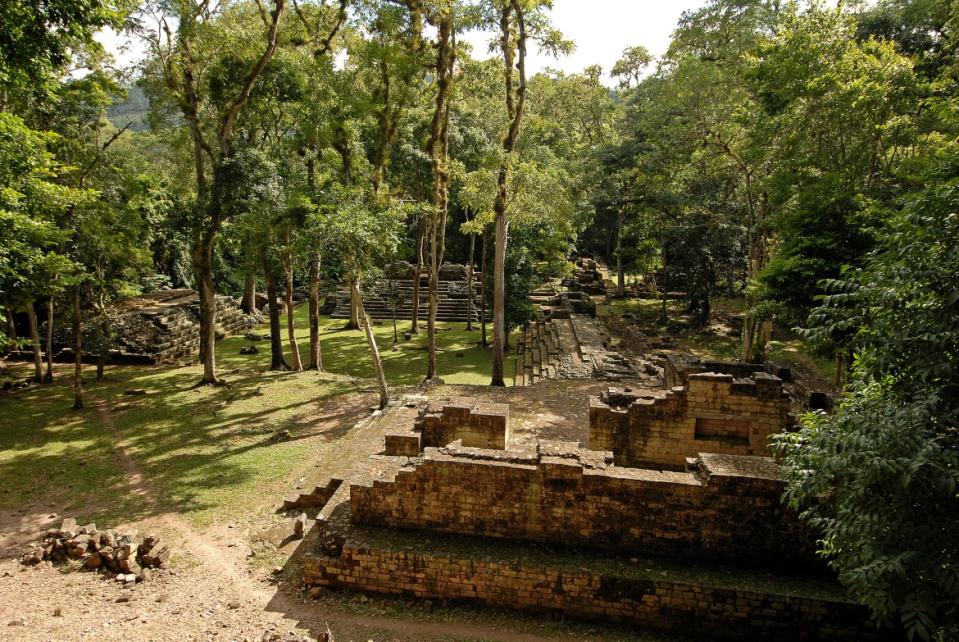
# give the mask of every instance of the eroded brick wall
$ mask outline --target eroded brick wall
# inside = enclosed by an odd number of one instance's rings
[[[760,371],[747,379],[738,379],[726,374],[702,373],[688,375],[687,385],[664,391],[631,392],[612,388],[605,395],[589,397],[589,448],[596,450],[612,451],[617,464],[624,466],[660,466],[678,468],[684,466],[686,459],[702,452],[738,455],[770,456],[769,437],[791,427],[790,402],[779,378]]]
[[[562,570],[507,561],[463,558],[410,551],[385,550],[347,542],[339,557],[304,557],[304,582],[309,585],[346,588],[423,598],[463,599],[540,613],[547,609],[589,619],[633,623],[645,627],[713,640],[872,640],[878,638],[863,608],[849,603],[765,592],[749,588],[716,588],[663,578],[636,578],[581,569]]]
[[[771,459],[706,455],[693,462],[690,472],[667,472],[606,466],[594,452],[583,449],[551,452],[541,445],[539,455],[451,448],[426,450],[418,462],[400,471],[394,480],[350,487],[352,521],[357,524],[429,530],[516,540],[536,541],[646,554],[753,563],[783,563],[812,560],[813,541],[792,513],[784,512],[779,501],[784,487],[778,476],[778,467]]]
[[[459,439],[465,447],[485,448],[505,450],[508,440],[509,405],[487,402],[480,402],[472,398],[460,397],[431,403],[423,411],[414,423],[414,431],[421,435],[421,448],[445,446]]]

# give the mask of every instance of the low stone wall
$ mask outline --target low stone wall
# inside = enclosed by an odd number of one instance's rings
[[[653,629],[711,640],[774,640],[778,642],[825,640],[882,640],[869,623],[865,610],[840,598],[805,596],[744,581],[742,587],[718,586],[672,578],[666,571],[641,578],[617,568],[616,561],[592,569],[583,561],[572,568],[530,563],[506,552],[506,558],[465,556],[414,547],[379,547],[365,538],[350,538],[336,557],[306,555],[304,559],[304,582],[309,585],[344,588],[421,598],[461,599],[539,613],[550,610],[586,619],[630,623]]]
[[[424,448],[445,446],[456,441],[467,447],[505,450],[509,439],[508,425],[509,417],[509,406],[505,404],[479,401],[472,398],[458,397],[450,399],[432,402],[421,409],[411,430],[398,430],[388,433],[385,438],[386,449],[385,454],[393,456],[417,456]]]
[[[595,450],[612,451],[617,465],[682,468],[688,458],[702,452],[742,455],[768,456],[772,454],[769,445],[769,436],[789,429],[794,422],[790,412],[790,399],[784,391],[781,379],[760,371],[747,379],[735,379],[732,375],[705,373],[688,375],[687,385],[664,391],[634,391],[612,388],[600,396],[591,396],[589,400],[589,447]]]
[[[666,472],[610,466],[609,454],[585,450],[570,442],[539,442],[536,455],[455,447],[425,450],[422,458],[399,470],[393,479],[350,486],[350,507],[353,523],[483,536],[516,541],[535,541],[624,552],[758,564],[783,564],[813,560],[814,540],[792,513],[784,511],[779,500],[784,489],[776,462],[768,458],[703,455],[690,462],[690,472]]]

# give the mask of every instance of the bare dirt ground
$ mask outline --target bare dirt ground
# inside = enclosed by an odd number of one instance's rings
[[[151,508],[146,519],[126,524],[102,524],[99,528],[138,529],[141,534],[156,534],[175,551],[171,565],[131,590],[91,572],[66,572],[47,563],[34,567],[21,567],[14,557],[24,544],[37,539],[39,531],[59,524],[63,507],[36,505],[0,513],[0,640],[34,641],[107,640],[260,640],[271,634],[308,633],[318,637],[329,627],[336,641],[493,640],[504,642],[544,642],[550,640],[651,640],[634,632],[558,622],[537,617],[425,601],[407,602],[330,592],[307,597],[299,587],[297,558],[312,546],[312,534],[303,540],[291,539],[292,519],[274,512],[283,497],[268,493],[235,521],[214,523],[201,529],[176,512],[164,512],[156,502],[157,492],[126,447],[106,403],[98,402],[96,417],[114,440],[118,463],[127,479],[129,491]],[[609,384],[582,381],[545,383],[532,388],[493,390],[483,387],[442,386],[430,392],[432,396],[471,395],[512,404],[511,430],[520,442],[536,436],[586,441],[586,398]],[[368,393],[348,393],[312,410],[309,417],[300,417],[299,427],[336,441],[336,447],[317,453],[297,487],[305,488],[341,473],[382,448],[382,434],[355,422],[366,414],[374,397]]]

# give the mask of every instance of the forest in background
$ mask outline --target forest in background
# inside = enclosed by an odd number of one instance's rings
[[[706,324],[716,296],[745,296],[741,359],[761,362],[775,327],[797,328],[811,346],[835,361],[836,380],[847,390],[834,414],[807,417],[801,430],[780,439],[792,502],[823,533],[822,549],[851,591],[881,620],[898,622],[914,637],[956,636],[959,440],[959,221],[957,217],[957,7],[946,0],[884,0],[874,3],[714,0],[682,17],[666,54],[656,60],[637,42],[611,70],[618,87],[604,87],[600,68],[526,75],[526,51],[535,46],[561,55],[573,46],[550,24],[548,0],[160,1],[46,0],[36,5],[4,3],[0,22],[0,302],[9,320],[0,339],[33,349],[38,382],[54,374],[41,357],[56,324],[70,324],[75,342],[91,327],[94,335],[76,349],[75,405],[83,404],[80,352],[105,353],[113,341],[107,311],[112,300],[166,286],[199,290],[203,382],[216,384],[214,294],[269,295],[273,368],[323,368],[319,332],[286,363],[278,298],[306,286],[314,311],[322,283],[348,283],[375,362],[380,360],[362,305],[363,292],[395,259],[420,264],[430,277],[427,379],[436,379],[435,292],[443,260],[474,261],[484,276],[492,320],[493,385],[501,385],[508,333],[533,318],[528,296],[537,285],[568,273],[572,251],[597,253],[616,265],[621,296],[632,273],[653,293],[679,292],[690,314]],[[128,30],[147,43],[148,55],[132,75],[117,70],[91,36],[105,26]],[[491,53],[471,50],[459,37],[471,29],[491,32]],[[388,381],[378,366],[381,403],[389,399]]]

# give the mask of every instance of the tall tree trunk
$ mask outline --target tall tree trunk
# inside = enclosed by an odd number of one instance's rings
[[[292,357],[292,368],[296,371],[302,371],[303,367],[299,350],[295,335],[294,301],[293,292],[294,285],[293,262],[293,252],[291,243],[289,230],[287,230],[284,237],[285,245],[285,260],[286,290],[285,294],[287,317],[287,323],[288,341],[290,346]]]
[[[96,371],[96,377],[97,381],[101,381],[104,377],[105,371],[105,365],[109,352],[111,341],[110,332],[111,334],[110,322],[106,307],[106,294],[101,270],[98,270],[99,281],[100,285],[98,295],[98,300],[97,304],[99,317],[101,340],[99,347]]]
[[[44,382],[52,382],[54,377],[53,350],[53,332],[54,310],[54,300],[52,294],[47,300],[47,305],[46,347],[47,370],[44,376]]]
[[[505,386],[505,351],[506,347],[505,302],[505,259],[508,230],[505,212],[497,214],[495,221],[494,256],[493,335],[493,357],[491,386]]]
[[[38,325],[36,311],[32,300],[28,300],[25,306],[29,324],[29,334],[33,355],[35,371],[34,379],[37,383],[41,383],[43,379],[43,365]],[[12,317],[12,312],[8,312]]]
[[[274,272],[264,249],[261,253],[262,267],[265,279],[269,310],[270,339],[271,353],[271,364],[270,369],[276,371],[283,371],[291,369],[284,358],[281,331],[280,311],[277,301]]]
[[[203,374],[200,384],[218,384],[215,361],[216,321],[216,304],[213,271],[213,247],[215,239],[215,233],[207,230],[196,234],[192,255],[199,296],[200,358],[203,368]]]
[[[433,117],[431,122],[430,135],[426,148],[430,155],[433,175],[432,200],[433,209],[430,218],[430,235],[429,239],[431,264],[428,303],[428,364],[426,380],[438,380],[436,330],[438,303],[438,284],[445,247],[445,235],[448,212],[448,149],[449,145],[448,132],[450,109],[450,95],[455,61],[454,12],[448,11],[443,13],[438,21],[437,52],[435,66],[437,93]]]
[[[10,339],[17,339],[17,332],[14,315],[14,310],[11,308],[6,310],[6,314],[7,334]]]
[[[322,350],[320,341],[319,322],[319,293],[321,277],[321,255],[317,251],[311,264],[310,283],[309,315],[310,323],[310,360],[308,369],[323,372]]]
[[[362,325],[370,348],[378,385],[379,393],[379,406],[382,410],[390,402],[388,386],[382,362],[373,332],[370,320],[364,309],[359,288],[359,282],[358,278],[351,278],[351,289],[358,303]]]
[[[247,314],[254,314],[256,311],[256,264],[250,261],[246,267],[244,279],[244,286],[243,295],[241,301],[241,309]]]
[[[487,227],[485,224],[482,231],[481,252],[481,275],[480,308],[481,338],[480,345],[485,348],[489,346],[487,332],[487,235]]]
[[[618,213],[617,238],[616,249],[617,285],[617,295],[621,297],[625,296],[625,279],[623,257],[623,237],[625,221],[625,210],[621,207]]]
[[[494,252],[494,299],[493,304],[494,324],[491,386],[505,386],[505,352],[507,344],[505,313],[505,261],[508,238],[507,208],[509,197],[508,189],[510,156],[514,153],[523,117],[526,94],[526,31],[523,10],[519,0],[510,0],[502,8],[500,14],[501,48],[503,53],[506,109],[508,120],[508,130],[503,140],[503,158],[498,173],[496,198],[494,204],[495,221]],[[518,74],[518,82],[514,96],[513,79],[514,55],[513,19],[516,23],[515,36],[515,63]]]
[[[466,331],[473,331],[472,317],[473,313],[473,287],[475,234],[470,233],[470,245],[467,272],[467,320]]]
[[[417,259],[413,282],[412,321],[411,334],[419,334],[419,319],[420,297],[421,276],[423,268],[424,258],[424,246],[426,228],[424,219],[421,216],[417,227]]]
[[[80,285],[74,286],[73,297],[73,309],[72,328],[74,343],[73,347],[74,353],[74,397],[73,410],[79,410],[84,407],[83,399],[82,380],[82,340],[81,317],[80,294]]]
[[[360,328],[359,302],[354,293],[354,290],[352,282],[348,282],[350,297],[350,318],[347,324],[344,328],[346,330],[356,330]]]

